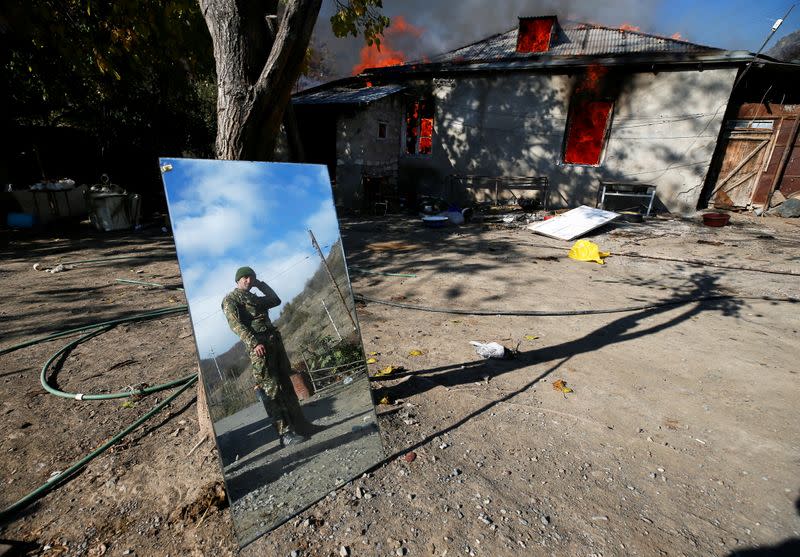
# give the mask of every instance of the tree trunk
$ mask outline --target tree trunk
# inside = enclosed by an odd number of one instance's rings
[[[269,0],[263,3],[246,0],[198,0],[212,38],[216,63],[218,91],[216,152],[219,159],[245,160],[271,160],[285,109],[289,101],[292,89],[301,71],[302,63],[321,5],[321,0],[288,0],[274,40],[267,24],[267,16],[277,14],[277,0]]]
[[[300,74],[302,64],[321,5],[321,0],[288,0],[276,34],[268,24],[268,16],[276,16],[278,9],[278,0],[198,0],[212,39],[217,75],[217,123],[216,154],[218,159],[265,161],[272,159],[283,116],[290,99],[292,89]],[[201,426],[201,433],[210,431],[207,405],[203,385],[198,381],[198,416]]]

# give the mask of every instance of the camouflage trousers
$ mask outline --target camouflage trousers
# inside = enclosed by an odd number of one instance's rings
[[[301,432],[308,426],[308,422],[303,414],[297,397],[290,379],[292,371],[290,362],[284,348],[280,334],[277,331],[258,336],[258,341],[266,347],[266,354],[260,358],[254,352],[250,353],[251,363],[256,386],[262,391],[264,395],[258,393],[268,415],[273,419],[278,435],[283,435],[290,431],[297,433]]]

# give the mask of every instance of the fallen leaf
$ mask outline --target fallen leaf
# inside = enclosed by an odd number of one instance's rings
[[[377,363],[377,360],[374,358],[370,358],[366,360],[367,365],[368,364],[373,364]]]
[[[123,403],[122,403],[121,407],[127,409],[135,407],[135,403],[129,400]]]
[[[405,454],[403,458],[407,463],[411,463],[412,462],[417,458],[417,454],[416,453],[412,451]]]
[[[400,366],[394,366],[390,365],[375,373],[374,377],[381,377],[390,375],[396,371],[400,371],[404,369]]]
[[[368,355],[371,356],[377,356],[378,354],[378,352],[369,352]]]
[[[554,390],[560,391],[565,394],[574,392],[572,388],[567,387],[565,381],[561,379],[552,382]]]
[[[384,396],[384,397],[380,399],[379,404],[384,405],[390,405],[391,403],[391,402],[388,396]]]
[[[425,353],[423,351],[416,349],[414,349],[409,352],[409,356],[415,357],[420,356],[421,356]]]
[[[532,341],[538,339],[539,337],[535,335],[527,335],[523,338],[525,338],[525,340]]]

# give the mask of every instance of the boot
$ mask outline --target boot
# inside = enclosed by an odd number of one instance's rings
[[[291,431],[288,431],[280,437],[282,447],[300,444],[308,440],[308,438],[304,436],[298,434]]]

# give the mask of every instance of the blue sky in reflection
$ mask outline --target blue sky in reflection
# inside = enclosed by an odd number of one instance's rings
[[[200,355],[204,358],[213,350],[218,355],[229,349],[239,339],[230,330],[220,308],[222,298],[235,287],[235,270],[241,266],[251,266],[260,278],[269,284],[285,304],[302,291],[305,283],[317,269],[320,261],[310,241],[308,229],[313,231],[326,256],[339,234],[327,168],[321,165],[163,158],[159,164],[172,166],[172,170],[162,173],[180,267]],[[269,311],[273,321],[279,314],[282,306]]]

